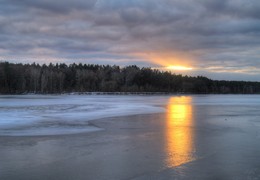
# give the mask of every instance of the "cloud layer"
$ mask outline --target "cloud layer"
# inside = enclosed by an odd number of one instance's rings
[[[113,64],[125,65],[130,64],[157,67],[172,65],[192,66],[195,70],[189,73],[213,76],[219,79],[226,78],[226,74],[231,74],[232,79],[259,80],[260,70],[260,0],[215,0],[211,1],[205,0],[159,0],[81,0],[22,0],[2,0],[0,8],[0,59],[18,62],[34,61],[45,62],[55,61],[64,62],[75,62]]]

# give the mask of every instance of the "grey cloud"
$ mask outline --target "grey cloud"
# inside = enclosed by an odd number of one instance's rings
[[[248,1],[240,0],[224,0],[212,1],[202,0],[200,1],[205,8],[207,8],[207,12],[215,14],[220,14],[234,17],[243,18],[253,18],[258,19],[260,18],[260,14],[259,10],[260,6],[260,2],[257,0],[246,0]]]
[[[125,1],[119,0],[58,0],[54,1],[48,0],[2,0],[0,11],[0,48],[1,56],[37,56],[40,50],[51,58],[68,57],[83,58],[87,60],[104,59],[103,54],[107,56],[108,62],[112,63],[125,61],[131,65],[130,61],[146,66],[150,57],[137,56],[138,53],[150,54],[148,53],[168,54],[173,57],[173,64],[175,55],[187,55],[192,58],[186,61],[200,68],[204,67],[224,65],[237,68],[256,66],[260,68],[259,60],[260,56],[259,52],[260,42],[259,36],[260,32],[260,2],[256,0],[215,0],[211,1],[205,0],[194,1],[190,0],[129,0]],[[113,62],[111,57],[116,58]],[[120,55],[119,60],[116,55]]]
[[[59,13],[67,13],[75,9],[90,9],[94,7],[96,3],[97,0],[76,0],[74,1],[70,0],[66,0],[58,1],[60,0],[55,1],[51,0],[43,0],[45,1],[39,0],[22,0],[24,1],[16,0],[4,0],[5,2],[9,4],[9,3],[13,4],[22,8],[26,8],[27,10],[31,8],[41,9],[42,10],[46,10],[50,12]]]

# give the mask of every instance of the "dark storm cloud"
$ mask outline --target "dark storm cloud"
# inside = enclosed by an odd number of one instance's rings
[[[180,59],[184,62],[196,68],[200,72],[220,71],[217,67],[222,67],[222,71],[231,71],[250,74],[250,68],[255,66],[254,74],[260,73],[260,66],[259,62],[260,54],[260,0],[216,0],[212,1],[204,0],[163,0],[159,1],[153,0],[66,0],[1,0],[0,13],[0,58],[5,59],[19,57],[57,59],[61,58],[65,61],[73,59],[87,60],[103,62],[107,56],[107,63],[131,64],[136,63],[143,65],[160,66],[164,63],[162,59],[155,58],[167,56],[166,61],[174,65],[176,59]]]

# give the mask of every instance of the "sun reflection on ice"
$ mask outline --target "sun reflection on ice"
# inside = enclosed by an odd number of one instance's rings
[[[166,148],[165,146],[167,156],[166,163],[167,167],[172,167],[180,165],[194,160],[193,153],[193,144],[194,134],[192,126],[193,126],[192,106],[191,101],[192,103],[192,97],[181,96],[183,97],[174,97],[170,98],[167,108],[168,109],[167,113],[166,130]]]

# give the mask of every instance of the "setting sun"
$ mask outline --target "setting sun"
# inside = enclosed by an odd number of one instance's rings
[[[182,66],[167,66],[166,69],[175,70],[191,70],[194,68]]]

